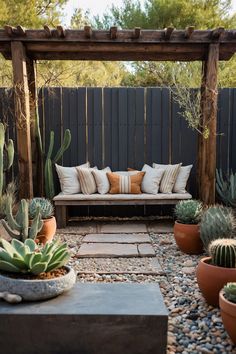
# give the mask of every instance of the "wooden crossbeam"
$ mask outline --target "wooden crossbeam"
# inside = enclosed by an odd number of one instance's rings
[[[137,39],[140,38],[141,34],[141,28],[139,27],[135,27],[134,30],[133,38]]]
[[[52,37],[52,33],[50,28],[48,28],[50,27],[46,25],[42,26],[44,27],[44,32],[45,30],[46,35],[48,38]]]
[[[165,40],[170,40],[172,34],[174,30],[174,27],[168,27],[164,29],[164,34]]]
[[[110,38],[112,39],[116,39],[117,37],[117,33],[118,29],[117,26],[112,26],[110,29]]]
[[[212,38],[216,40],[220,40],[221,37],[225,30],[223,27],[220,27],[212,31]]]
[[[57,28],[57,32],[59,37],[61,38],[65,38],[66,37],[66,33],[64,28],[62,27],[64,26],[58,25]]]
[[[26,34],[25,30],[22,26],[18,25],[16,28],[17,30],[17,34],[20,36],[26,36]]]
[[[16,28],[9,25],[5,25],[4,28],[5,31],[8,36],[10,37],[14,36],[17,32],[17,29]]]
[[[85,25],[84,28],[84,33],[86,38],[90,39],[92,36],[92,30],[91,26],[87,25]]]
[[[186,39],[190,39],[191,38],[194,31],[194,26],[190,26],[186,28],[185,33],[185,37]]]

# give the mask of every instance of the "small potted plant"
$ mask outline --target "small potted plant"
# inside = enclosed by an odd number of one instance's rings
[[[202,212],[202,203],[196,200],[185,200],[181,201],[176,205],[174,213],[175,213],[176,219],[174,227],[174,235],[176,243],[182,252],[189,254],[199,254],[203,252],[203,244],[200,237],[200,230],[199,223],[201,218]]]
[[[197,279],[198,285],[204,297],[208,304],[216,307],[219,306],[219,292],[227,282],[231,282],[236,280],[236,239],[227,239],[223,238],[212,241],[209,246],[209,257],[205,257],[201,259],[197,267]]]
[[[225,328],[231,339],[236,346],[236,282],[231,282],[233,283],[227,283],[221,291],[219,297],[219,302],[221,313],[222,320]]]
[[[65,243],[61,244],[57,241],[44,245],[37,244],[33,239],[27,239],[23,242],[13,238],[11,243],[1,238],[2,247],[0,247],[0,292],[5,292],[19,295],[24,301],[35,301],[48,299],[59,295],[65,291],[69,290],[74,284],[76,279],[76,275],[72,268],[65,265],[69,258],[69,252]]]
[[[41,198],[34,198],[30,201],[29,206],[29,212],[30,224],[32,219],[34,219],[34,218],[36,214],[37,208],[39,208],[41,216],[43,223],[43,225],[41,229],[38,233],[37,238],[38,242],[45,244],[48,242],[50,242],[53,238],[56,232],[56,220],[53,214],[54,214],[54,209],[52,204],[49,199]]]

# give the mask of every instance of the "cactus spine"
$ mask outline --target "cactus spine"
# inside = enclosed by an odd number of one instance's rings
[[[5,128],[3,123],[0,123],[0,196],[2,196],[4,187],[4,173],[11,168],[14,158],[14,147],[13,140],[9,139],[8,143],[5,142]]]
[[[36,214],[34,218],[30,227],[29,226],[29,217],[28,213],[29,209],[29,203],[24,199],[22,199],[17,213],[15,218],[13,215],[12,210],[12,205],[10,200],[8,201],[6,209],[6,217],[7,221],[2,220],[2,224],[11,237],[19,240],[24,241],[29,238],[31,239],[35,239],[38,233],[41,229],[43,225],[43,221],[41,219],[40,211],[40,207],[37,208]]]
[[[45,190],[46,198],[51,199],[55,196],[55,191],[53,177],[53,164],[54,164],[59,160],[60,160],[64,153],[68,148],[70,144],[71,140],[71,134],[69,129],[66,129],[64,136],[63,142],[60,148],[53,159],[52,155],[54,146],[54,131],[50,131],[50,142],[48,151],[46,159],[44,171],[45,183]]]
[[[204,213],[201,220],[200,229],[200,236],[203,242],[205,249],[208,250],[208,247],[211,241],[221,238],[232,238],[235,230],[235,219],[232,212],[229,208],[222,206],[212,206],[207,209]]]
[[[209,246],[209,253],[212,258],[212,264],[217,265],[215,266],[230,268],[236,268],[236,240],[234,239],[219,239],[211,242]]]
[[[218,194],[221,199],[227,206],[236,207],[236,174],[232,173],[227,175],[225,180],[223,174],[221,168],[220,170],[216,170],[216,189]]]

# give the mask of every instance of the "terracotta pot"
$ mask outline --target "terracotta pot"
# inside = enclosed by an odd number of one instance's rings
[[[224,292],[225,291],[221,290],[219,296],[219,302],[221,313],[222,320],[225,328],[228,334],[235,345],[236,345],[236,304],[229,301],[224,297]]]
[[[215,266],[210,264],[211,257],[203,257],[199,262],[197,269],[197,274],[196,272],[197,277],[198,285],[204,297],[208,304],[218,308],[219,305],[219,292],[224,286],[228,282],[236,282],[236,268],[228,268]]]
[[[176,221],[174,227],[174,235],[176,243],[182,252],[189,254],[199,254],[203,252],[203,244],[200,238],[200,230],[199,225],[193,224],[182,224]]]
[[[37,238],[36,240],[40,243],[45,244],[48,242],[52,241],[53,238],[56,232],[57,224],[56,225],[56,220],[54,216],[51,217],[47,219],[42,219],[43,223],[43,226],[40,232],[38,233]],[[30,220],[30,225],[32,222],[32,220]]]

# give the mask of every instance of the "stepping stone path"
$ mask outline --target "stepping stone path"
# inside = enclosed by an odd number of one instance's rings
[[[124,244],[131,243],[149,243],[151,242],[150,238],[148,234],[113,234],[107,233],[109,234],[89,234],[84,237],[82,242],[85,243],[120,243],[118,244],[126,243]]]

